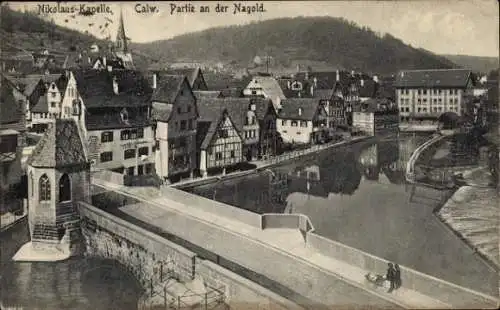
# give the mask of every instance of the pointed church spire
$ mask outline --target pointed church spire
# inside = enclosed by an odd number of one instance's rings
[[[120,52],[127,53],[128,51],[127,42],[127,38],[125,32],[123,18],[122,10],[120,10],[120,15],[118,28],[116,40],[116,46],[117,50],[122,51]]]

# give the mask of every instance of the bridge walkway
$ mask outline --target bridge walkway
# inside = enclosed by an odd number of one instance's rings
[[[374,272],[374,270],[364,270],[345,262],[321,254],[306,245],[300,231],[293,229],[269,229],[263,230],[238,221],[183,204],[183,193],[173,189],[167,189],[169,198],[162,196],[156,188],[136,188],[119,185],[100,180],[95,180],[94,184],[131,196],[149,204],[139,208],[135,205],[120,207],[121,211],[137,219],[150,224],[159,228],[168,226],[170,221],[175,221],[171,214],[172,210],[181,216],[194,218],[232,233],[251,240],[259,242],[285,253],[290,256],[314,266],[328,273],[334,274],[349,284],[369,292],[383,299],[387,300],[404,308],[452,308],[451,305],[422,294],[416,291],[403,287],[391,293],[387,293],[385,288],[375,287],[366,281],[365,276],[368,272]]]

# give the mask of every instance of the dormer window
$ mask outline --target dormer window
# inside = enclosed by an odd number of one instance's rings
[[[120,112],[121,119],[123,122],[127,122],[129,121],[129,117],[128,112],[125,108]]]
[[[51,86],[52,91],[53,90],[55,89],[55,85],[53,83]]]

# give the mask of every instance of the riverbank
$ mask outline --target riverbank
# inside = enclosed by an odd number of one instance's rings
[[[285,153],[266,160],[260,160],[248,162],[256,167],[252,169],[243,171],[238,171],[223,175],[210,176],[202,178],[188,179],[169,185],[172,187],[181,189],[185,187],[190,187],[204,185],[218,181],[241,177],[279,165],[291,160],[296,159],[321,151],[335,147],[339,147],[353,144],[376,138],[372,136],[363,136],[361,137],[354,137],[348,140],[320,145],[315,145],[309,148]]]
[[[458,189],[453,195],[436,213],[437,218],[451,231],[457,236],[475,253],[497,272],[500,270],[499,233],[499,223],[500,206],[499,196],[496,188],[490,186],[490,175],[487,167],[480,167],[463,172],[463,175],[466,185]]]

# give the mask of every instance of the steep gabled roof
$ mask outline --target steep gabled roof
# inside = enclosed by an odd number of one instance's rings
[[[152,107],[152,119],[156,121],[168,122],[172,111],[173,109],[173,104],[164,103],[158,102],[153,102]]]
[[[277,98],[284,99],[286,98],[278,82],[274,77],[268,76],[254,76],[252,81],[255,81],[261,86],[263,91],[266,95],[267,97],[272,99],[274,100]]]
[[[278,115],[278,117],[282,119],[305,120],[313,120],[314,117],[320,106],[319,103],[319,99],[301,98],[302,99],[294,98],[292,99],[286,99],[282,101],[282,108]],[[303,110],[299,116],[299,109]]]
[[[73,119],[56,119],[54,123],[49,124],[49,126],[41,140],[39,141],[28,160],[28,165],[40,168],[53,168],[66,167],[76,165],[84,165],[88,164],[85,154],[83,143],[77,125]]]
[[[197,123],[197,144],[198,148],[203,150],[208,148],[213,138],[217,131],[217,129],[223,120],[224,115],[226,115],[236,129],[237,133],[241,137],[240,131],[238,129],[234,119],[224,106],[205,102],[200,104],[198,108],[199,108],[200,117]]]
[[[158,80],[157,84],[157,89],[153,92],[152,99],[154,101],[162,102],[167,103],[173,103],[179,92],[181,88],[184,81],[188,82],[185,76],[181,75],[161,75]]]
[[[177,68],[175,69],[169,69],[167,70],[167,74],[174,75],[178,75],[185,76],[187,79],[191,87],[192,87],[198,76],[202,74],[200,68]]]
[[[433,69],[431,70],[406,70],[400,71],[396,77],[395,87],[402,88],[430,88],[437,87],[460,88],[465,88],[471,76],[471,71],[464,69]]]
[[[48,95],[44,94],[40,96],[39,95],[38,101],[31,107],[31,111],[35,113],[48,113],[48,107],[47,96]]]

